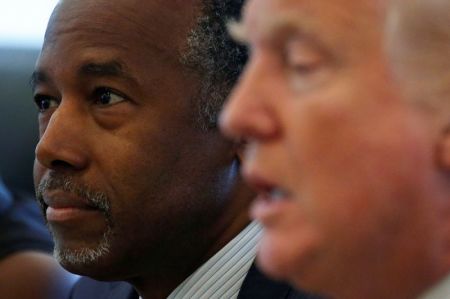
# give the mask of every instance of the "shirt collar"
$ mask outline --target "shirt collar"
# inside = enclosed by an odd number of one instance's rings
[[[445,299],[450,298],[450,273],[445,277],[429,290],[427,291],[421,296],[417,299]]]
[[[257,249],[257,245],[260,239],[262,231],[260,225],[255,222],[252,222],[234,238],[183,282],[169,295],[168,299],[195,298],[201,299],[204,298],[236,298],[246,275],[254,260]]]

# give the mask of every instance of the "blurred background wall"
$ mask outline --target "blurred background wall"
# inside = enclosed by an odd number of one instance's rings
[[[0,0],[0,175],[11,189],[33,192],[32,171],[34,156],[34,149],[38,138],[37,123],[37,110],[34,105],[29,84],[29,79],[41,46],[46,25],[51,12],[57,1],[53,0]]]
[[[33,103],[31,92],[28,82],[37,57],[39,53],[37,49],[31,49],[21,48],[17,49],[0,48],[0,161],[0,172],[6,184],[13,189],[31,191],[33,190],[32,177],[32,167],[34,156],[34,148],[37,141],[37,111]]]

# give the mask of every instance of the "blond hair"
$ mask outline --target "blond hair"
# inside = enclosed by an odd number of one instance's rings
[[[387,47],[394,71],[405,90],[407,97],[433,110],[450,114],[450,0],[395,0],[389,10],[389,15],[387,23]]]

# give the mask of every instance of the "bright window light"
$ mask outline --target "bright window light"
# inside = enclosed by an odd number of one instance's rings
[[[46,26],[50,15],[54,7],[58,1],[56,0],[0,0],[0,47],[16,47],[37,48],[41,47]]]

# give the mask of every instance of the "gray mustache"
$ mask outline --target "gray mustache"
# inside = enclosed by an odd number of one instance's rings
[[[110,215],[110,202],[106,193],[99,191],[95,191],[86,185],[76,182],[72,177],[65,175],[58,175],[50,174],[48,178],[43,179],[36,188],[36,197],[38,201],[41,206],[45,206],[43,195],[46,191],[57,190],[61,190],[65,192],[74,194],[79,197],[85,199],[89,204],[98,209],[102,211],[107,215]]]

